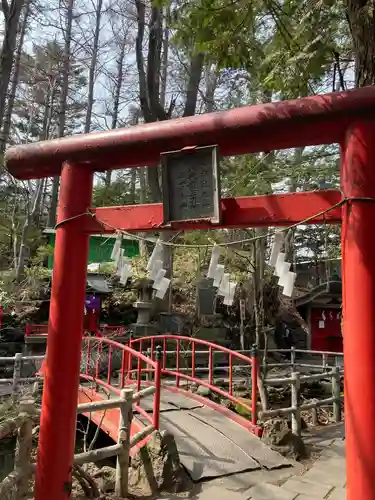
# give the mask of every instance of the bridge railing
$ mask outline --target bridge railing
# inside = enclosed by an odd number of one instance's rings
[[[152,413],[148,412],[141,407],[140,402],[141,397],[134,401],[134,409],[147,421],[156,429],[159,429],[160,414],[161,374],[162,368],[160,356],[155,356],[155,359],[149,358],[140,352],[126,345],[121,344],[111,339],[94,337],[84,337],[81,364],[81,379],[93,382],[98,389],[102,388],[107,391],[119,395],[121,390],[126,386],[133,385],[138,394],[141,393],[142,385],[142,373],[146,372],[149,374],[147,382],[147,386],[154,387],[153,395],[154,393],[153,409]],[[132,368],[134,358],[137,364],[137,370],[133,371],[139,376],[134,379]]]
[[[251,423],[256,426],[257,420],[257,390],[258,370],[257,349],[253,349],[250,357],[240,353],[204,340],[176,335],[167,334],[162,335],[138,338],[130,340],[130,346],[141,352],[148,351],[151,361],[157,356],[161,357],[161,372],[164,376],[175,377],[175,385],[179,388],[182,380],[197,384],[204,387],[235,404],[243,407],[251,416]],[[251,407],[242,400],[234,395],[234,369],[237,362],[241,367],[250,370],[252,383],[251,388]],[[215,355],[220,354],[225,356],[227,360],[228,382],[228,391],[215,385],[214,377],[215,367]],[[206,371],[209,379],[198,378],[197,374],[202,371],[201,367],[197,368],[197,355],[208,357],[208,367]],[[136,375],[137,380],[141,379],[143,373],[148,371],[144,369],[139,364],[134,370],[131,363],[131,373]],[[175,367],[167,367],[167,356],[174,353]],[[190,367],[183,366],[181,362],[184,357],[187,361],[187,355],[190,362]]]

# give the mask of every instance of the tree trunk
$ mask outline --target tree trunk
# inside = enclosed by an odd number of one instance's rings
[[[135,204],[136,200],[136,181],[137,173],[135,168],[132,168],[130,174],[130,195],[131,203],[134,204]]]
[[[285,261],[293,263],[295,259],[294,248],[294,234],[295,228],[289,230],[286,236],[285,243],[285,255],[286,253]],[[294,166],[293,171],[298,172],[299,171],[302,158],[305,147],[301,147],[294,150]],[[290,178],[290,182],[288,190],[291,194],[297,191],[297,185],[296,178],[291,174]]]
[[[65,135],[66,115],[67,101],[69,86],[69,76],[71,65],[71,49],[72,27],[73,18],[74,0],[68,0],[67,4],[66,21],[66,27],[64,31],[65,42],[64,47],[64,56],[62,85],[59,103],[58,124],[58,137],[62,137]],[[49,212],[47,226],[51,227],[55,226],[58,201],[59,185],[59,177],[55,177],[53,180],[51,196],[51,204]]]
[[[215,101],[214,96],[217,85],[217,83],[219,72],[217,68],[210,66],[206,66],[205,77],[206,90],[205,95],[205,110],[208,114],[214,111],[214,107]]]
[[[191,57],[189,72],[189,77],[186,94],[186,98],[185,107],[183,115],[184,117],[191,116],[195,114],[199,85],[201,79],[204,61],[204,56],[201,52]]]
[[[163,10],[155,5],[152,5],[149,26],[148,51],[147,58],[147,72],[145,68],[145,63],[143,54],[145,25],[145,3],[141,0],[135,0],[138,24],[136,42],[136,57],[139,81],[140,106],[145,123],[165,120],[170,117],[173,107],[173,100],[170,106],[169,112],[165,112],[165,92],[167,85],[168,49],[169,39],[168,19],[165,15],[163,23]],[[199,83],[201,78],[204,60],[204,54],[192,55],[183,116],[192,116],[195,112]],[[152,202],[161,202],[162,195],[159,180],[159,168],[151,165],[147,170],[147,180]],[[171,278],[173,273],[173,254],[171,246],[164,245],[163,258],[163,266],[166,270],[166,277]],[[169,232],[161,232],[161,240],[168,241],[173,233]],[[167,306],[168,311],[171,307],[170,301],[163,300],[163,307]],[[160,59],[163,48],[163,60]]]
[[[92,52],[92,56],[90,64],[89,72],[88,93],[87,109],[86,114],[84,132],[89,133],[90,132],[92,116],[92,111],[94,100],[94,86],[95,82],[97,61],[98,57],[99,41],[100,30],[102,11],[102,6],[103,0],[97,0],[96,11],[95,28]]]
[[[3,132],[1,136],[0,150],[2,154],[4,153],[9,137],[13,110],[17,86],[19,77],[20,65],[24,41],[26,30],[28,25],[28,21],[30,12],[30,8],[31,0],[27,0],[25,7],[23,20],[21,24],[21,28],[15,60],[14,65],[13,77],[9,94],[6,113],[4,117],[3,128]]]
[[[3,0],[1,5],[4,17],[4,34],[0,58],[0,72],[1,76],[0,81],[0,128],[2,127],[5,111],[6,98],[12,70],[14,54],[16,46],[18,30],[18,26],[21,13],[24,4],[24,0],[11,0],[10,4],[8,4],[7,0]]]
[[[347,16],[353,41],[355,59],[356,85],[359,87],[375,84],[375,0],[346,0],[347,8]]]
[[[139,175],[140,187],[140,202],[141,204],[145,204],[147,200],[147,191],[146,182],[145,167],[141,167],[137,169],[137,171]],[[140,253],[143,258],[147,257],[148,255],[147,245],[146,241],[142,240],[139,241],[140,249]],[[146,238],[146,233],[141,233],[141,238]]]
[[[163,109],[165,109],[166,103],[166,96],[167,80],[169,60],[169,35],[170,13],[170,6],[168,6],[163,20],[164,24],[163,33],[162,49],[161,70],[161,75],[160,104]]]
[[[40,206],[42,195],[42,191],[44,183],[43,179],[38,180],[36,185],[36,189],[32,203],[31,210],[29,205],[27,208],[27,213],[25,221],[22,230],[19,252],[18,257],[15,277],[16,281],[20,281],[24,277],[24,273],[26,262],[26,258],[28,254],[27,247],[27,241],[31,225]]]
[[[117,69],[115,89],[113,107],[112,114],[112,118],[111,129],[117,128],[119,111],[120,97],[123,80],[123,69],[125,52],[126,42],[126,36],[124,35],[120,45],[120,50],[117,61]],[[105,185],[108,187],[111,183],[111,178],[112,170],[107,170],[105,180]]]

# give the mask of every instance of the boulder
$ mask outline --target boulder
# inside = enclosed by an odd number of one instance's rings
[[[92,476],[96,480],[98,488],[102,493],[106,493],[114,491],[115,487],[116,470],[111,467],[105,466],[93,473]]]
[[[262,437],[262,441],[266,444],[270,446],[273,450],[278,452],[284,456],[298,461],[306,457],[306,450],[302,438],[293,434],[288,425],[287,420],[279,419],[272,419],[265,422]]]
[[[197,390],[196,393],[198,395],[204,397],[210,398],[212,395],[212,391],[208,388],[204,386],[200,385]]]
[[[131,465],[129,469],[129,487],[132,489],[141,490],[143,495],[153,495],[161,491],[172,493],[178,493],[185,490],[189,487],[190,481],[185,471],[181,465],[174,437],[168,433],[155,431],[148,443],[139,450],[134,456],[131,461]]]

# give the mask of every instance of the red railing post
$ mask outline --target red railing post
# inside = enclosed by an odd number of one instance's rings
[[[155,341],[154,337],[152,337],[151,342],[151,359],[154,360],[155,356]]]
[[[180,385],[180,377],[178,374],[180,370],[180,342],[177,338],[176,345],[176,370],[177,374],[176,377],[176,387],[179,387]]]
[[[110,345],[108,349],[108,362],[107,379],[107,383],[109,384],[111,383],[112,365],[112,361],[113,349],[111,345]]]
[[[155,429],[159,430],[160,418],[160,410],[161,388],[161,379],[162,365],[161,360],[162,356],[161,352],[161,348],[162,347],[158,346],[156,352],[155,359],[156,365],[155,369],[154,382],[156,390],[154,396],[153,417],[154,421],[153,424]]]
[[[165,371],[166,367],[166,361],[167,357],[166,353],[167,349],[167,344],[166,337],[164,337],[163,340],[163,368]]]
[[[86,368],[85,372],[87,376],[88,375],[90,374],[89,366],[90,368],[91,354],[91,343],[88,339],[87,343],[87,347],[86,362]]]
[[[210,345],[209,350],[209,383],[212,387],[213,383],[213,349]]]
[[[100,341],[97,345],[97,358],[95,364],[95,378],[99,379],[100,371],[101,359],[102,345]]]
[[[195,378],[195,371],[196,355],[195,350],[196,352],[195,343],[193,340],[192,345],[192,358],[191,362],[192,366],[192,378]]]
[[[146,368],[146,379],[147,381],[152,380],[152,375],[151,371],[149,367],[149,365],[147,365]],[[147,348],[147,352],[146,356],[151,359],[152,358],[151,349],[152,348]]]
[[[128,353],[125,349],[122,352],[121,374],[120,385],[120,389],[122,389],[124,387],[125,383],[125,374],[126,374],[128,370],[127,366],[129,358]]]
[[[140,391],[141,385],[141,371],[142,367],[141,363],[141,359],[142,358],[138,357],[137,364],[137,391]]]
[[[232,397],[233,393],[233,358],[231,352],[229,355],[229,393]]]
[[[253,345],[251,351],[251,359],[252,367],[251,371],[252,381],[252,391],[251,395],[252,407],[251,417],[253,426],[257,424],[257,388],[258,366],[258,349],[256,345]]]

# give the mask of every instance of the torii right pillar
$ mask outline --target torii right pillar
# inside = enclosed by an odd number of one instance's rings
[[[353,125],[347,133],[342,149],[342,160],[341,183],[343,195],[348,200],[343,207],[342,228],[343,319],[345,380],[344,393],[345,403],[347,500],[375,500],[375,121],[363,121]]]

